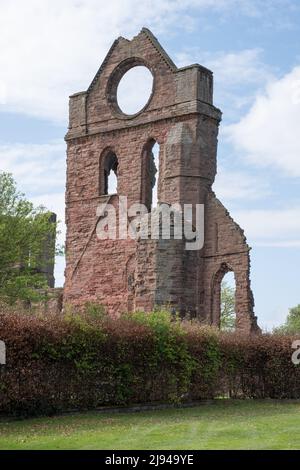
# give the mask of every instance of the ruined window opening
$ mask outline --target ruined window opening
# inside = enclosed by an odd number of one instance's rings
[[[153,85],[153,78],[152,74],[148,68],[142,65],[137,65],[128,70],[122,77],[117,88],[117,102],[120,109],[125,115],[133,115],[143,110],[151,97]]]
[[[152,182],[153,183],[152,190],[152,207],[157,207],[158,203],[158,191],[159,171],[159,153],[160,149],[159,145],[156,141],[152,148],[152,155],[155,174],[154,178]]]
[[[221,281],[221,288],[220,311],[220,329],[223,331],[234,331],[236,327],[236,318],[235,303],[236,285],[234,273],[232,271],[228,271],[223,277]]]
[[[110,151],[105,157],[100,172],[101,172],[100,177],[100,195],[102,194],[106,195],[113,194],[117,194],[118,178],[118,158],[114,152]]]
[[[143,150],[142,161],[142,189],[141,202],[146,205],[146,206],[149,211],[153,208],[157,207],[159,200],[159,162],[160,146],[154,139],[150,139],[145,146]]]
[[[226,263],[222,263],[219,269],[214,276],[212,288],[212,324],[224,331],[233,331],[236,327],[236,315],[235,311],[236,303],[236,284],[234,272]]]

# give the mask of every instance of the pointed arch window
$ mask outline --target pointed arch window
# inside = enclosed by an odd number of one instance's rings
[[[158,199],[159,176],[159,156],[160,148],[158,143],[154,139],[150,139],[146,144],[143,149],[142,156],[142,185],[141,202],[147,206],[148,210],[157,206],[159,198]]]
[[[114,151],[109,150],[102,156],[100,164],[100,169],[99,194],[102,195],[117,194],[118,178],[118,159]]]

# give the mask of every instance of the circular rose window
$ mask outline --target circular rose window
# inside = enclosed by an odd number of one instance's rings
[[[118,106],[123,113],[127,115],[134,115],[141,111],[146,105],[151,97],[153,85],[153,78],[152,74],[148,68],[142,65],[131,67],[122,77],[117,88],[117,100]]]

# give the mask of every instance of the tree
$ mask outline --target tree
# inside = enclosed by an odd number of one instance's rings
[[[222,330],[229,331],[233,331],[235,328],[235,289],[231,287],[223,280],[221,287],[221,306],[220,329]]]
[[[50,213],[42,206],[35,208],[31,202],[25,199],[25,196],[17,190],[16,184],[11,174],[3,172],[0,175],[0,299],[5,302],[12,304],[18,299],[29,302],[41,298],[38,289],[46,287],[46,279],[44,275],[39,273],[39,269],[43,255],[43,250],[51,234],[55,240],[56,224],[50,221]]]
[[[279,327],[274,329],[274,333],[281,334],[299,334],[300,332],[300,304],[298,304],[298,305],[294,307],[289,309],[289,314],[288,312],[287,318],[285,322],[282,326]]]

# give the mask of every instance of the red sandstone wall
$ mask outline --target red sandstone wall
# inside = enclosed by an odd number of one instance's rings
[[[219,286],[222,275],[228,269],[234,270],[237,282],[237,327],[248,332],[256,329],[249,275],[249,250],[243,234],[211,191],[216,171],[216,160],[218,125],[221,117],[220,111],[212,105],[212,73],[201,66],[193,66],[178,70],[149,31],[144,30],[131,41],[123,38],[116,40],[87,91],[70,97],[70,123],[67,135],[67,187],[66,191],[67,253],[66,280],[64,294],[64,303],[82,304],[89,300],[103,303],[112,315],[135,309],[151,310],[155,305],[169,303],[180,310],[191,311],[204,321],[219,324]],[[159,180],[158,191],[160,201],[168,203],[205,203],[205,245],[202,251],[189,252],[184,249],[184,242],[176,240],[98,240],[95,232],[97,221],[96,211],[99,203],[107,201],[117,206],[118,196],[100,196],[103,192],[100,174],[106,149],[111,149],[118,157],[118,195],[127,196],[129,204],[147,200],[145,193],[149,184],[146,178],[145,160],[154,140],[160,144]],[[144,110],[133,116],[125,116],[118,108],[116,101],[116,89],[122,74],[132,66],[145,64],[154,76],[153,93]]]

